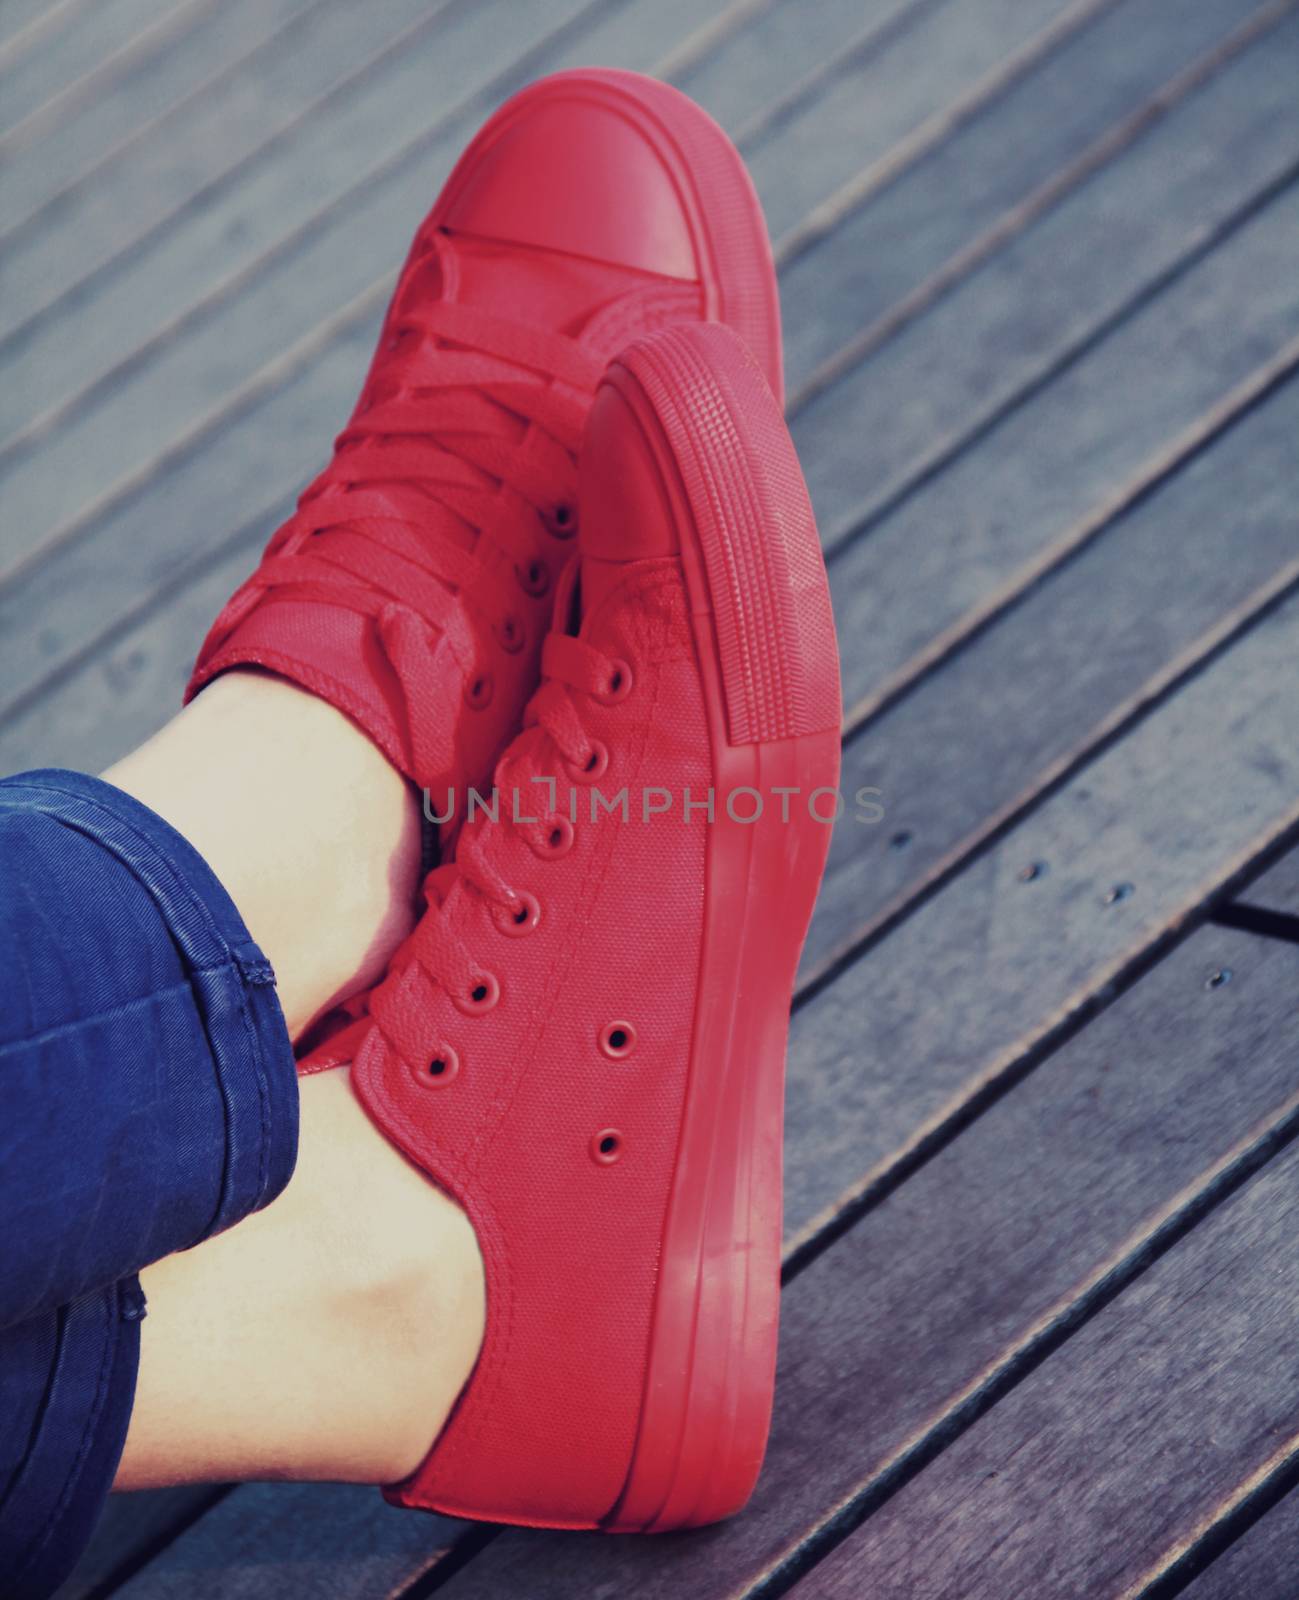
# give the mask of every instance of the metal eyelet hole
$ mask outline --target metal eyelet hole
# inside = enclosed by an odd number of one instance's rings
[[[627,1021],[618,1020],[607,1023],[600,1031],[598,1038],[600,1051],[609,1059],[620,1060],[630,1055],[636,1046],[637,1037],[635,1028]]]
[[[482,673],[474,677],[466,687],[464,697],[467,705],[473,710],[484,710],[492,701],[494,690],[494,681],[490,673]]]
[[[516,565],[515,570],[517,580],[524,591],[534,597],[543,597],[550,589],[551,577],[549,567],[539,559],[534,559],[525,565]]]
[[[530,933],[537,927],[540,917],[540,906],[534,895],[521,891],[516,894],[516,903],[513,909],[493,905],[492,915],[498,929],[504,934],[511,937],[521,937]]]
[[[566,503],[559,503],[542,515],[553,536],[562,539],[570,539],[576,531],[576,518],[572,507]]]
[[[478,1015],[488,1012],[495,1006],[500,997],[500,988],[498,980],[494,975],[485,972],[474,975],[466,992],[455,1001],[459,1009],[467,1014]]]
[[[565,762],[566,769],[576,783],[593,783],[605,773],[609,764],[609,750],[600,740],[592,740],[590,752],[585,762],[581,763]]]
[[[459,1054],[452,1046],[443,1043],[438,1045],[432,1056],[413,1073],[418,1083],[425,1087],[439,1088],[448,1085],[458,1076],[461,1066]]]
[[[606,1128],[593,1135],[590,1144],[590,1155],[597,1164],[610,1165],[619,1159],[623,1151],[624,1143],[620,1130],[613,1128]]]
[[[605,705],[610,705],[625,699],[631,690],[633,679],[631,667],[624,660],[616,659],[610,664],[610,672],[605,685],[596,693],[595,698]]]
[[[496,626],[495,630],[497,638],[502,648],[511,654],[517,654],[524,648],[526,637],[523,627],[518,618],[509,613]]]
[[[558,814],[549,821],[537,849],[538,853],[547,859],[556,859],[566,854],[572,847],[575,837],[575,832],[572,822],[565,816]]]

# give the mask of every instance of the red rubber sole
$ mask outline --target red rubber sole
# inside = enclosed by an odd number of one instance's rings
[[[615,69],[589,68],[552,74],[515,95],[486,122],[458,160],[428,221],[438,227],[487,149],[542,101],[560,99],[594,101],[631,121],[647,139],[670,174],[687,217],[698,257],[706,265],[702,276],[706,319],[730,325],[754,352],[778,401],[783,405],[782,342],[777,284],[768,233],[759,200],[741,156],[719,125],[691,99],[669,85],[637,73]]]
[[[683,1122],[663,1239],[644,1398],[630,1470],[619,1501],[601,1525],[613,1531],[657,1531],[712,1522],[739,1510],[752,1491],[764,1455],[774,1382],[779,1296],[783,1090],[789,1006],[799,957],[828,850],[830,827],[808,815],[806,796],[837,785],[841,718],[838,661],[828,589],[810,503],[780,411],[752,358],[728,328],[686,324],[641,342],[613,364],[608,375],[643,427],[673,500],[708,712],[717,813],[707,842],[704,938]],[[742,787],[758,790],[766,802],[758,822],[736,821],[723,797]],[[775,789],[798,787],[783,821]],[[752,798],[739,798],[737,816],[753,810]],[[821,796],[819,811],[832,818],[834,803]]]

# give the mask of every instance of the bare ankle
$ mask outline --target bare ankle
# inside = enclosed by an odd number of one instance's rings
[[[379,978],[390,954],[412,926],[420,865],[420,814],[417,794],[357,727],[333,707],[285,681],[266,675],[240,671],[221,676],[149,742],[105,773],[107,779],[143,801],[181,831],[207,859],[235,901],[252,935],[272,962],[290,1031],[296,1038],[318,1012]]]

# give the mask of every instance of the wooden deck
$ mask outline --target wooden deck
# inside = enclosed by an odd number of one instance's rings
[[[795,1597],[799,1600],[1295,1599],[1299,1585],[1299,852],[1299,318],[1299,16],[1295,3],[1213,0],[2,0],[0,16],[0,766],[102,766],[166,719],[200,635],[344,420],[408,235],[470,132],[502,97],[545,70],[592,61],[657,71],[699,98],[737,137],[766,204],[781,266],[792,421],[827,545],[845,674],[844,784],[883,790],[885,824],[840,826],[795,1002],[789,1082],[787,1270],[780,1378],[770,1456],[752,1508],[729,1525],[687,1536],[619,1540],[486,1529],[389,1510],[368,1490],[270,1484],[118,1499],[65,1600],[308,1600]]]

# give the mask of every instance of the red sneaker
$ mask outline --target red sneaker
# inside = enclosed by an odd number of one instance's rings
[[[752,344],[774,385],[780,385],[779,308],[764,221],[741,159],[720,129],[694,103],[664,84],[627,72],[586,70],[543,79],[507,103],[475,137],[419,231],[398,283],[360,399],[330,463],[270,542],[260,567],[222,610],[202,648],[186,698],[229,667],[260,665],[292,679],[350,715],[405,775],[441,796],[483,782],[536,684],[551,583],[575,530],[576,451],[591,398],[608,359],[640,332],[700,318],[728,321]]]
[[[352,1080],[371,1115],[392,1140],[467,1209],[487,1268],[487,1332],[475,1372],[429,1458],[389,1498],[455,1515],[551,1526],[655,1530],[707,1522],[734,1512],[750,1494],[765,1447],[775,1360],[781,1221],[781,1116],[787,1019],[795,969],[826,854],[839,760],[840,695],[830,599],[810,505],[782,416],[755,361],[729,328],[688,325],[638,341],[610,367],[593,406],[582,455],[580,558],[561,578],[540,689],[496,771],[499,818],[466,824],[453,863],[429,875],[429,909],[371,999],[371,1021],[355,1055]]]

